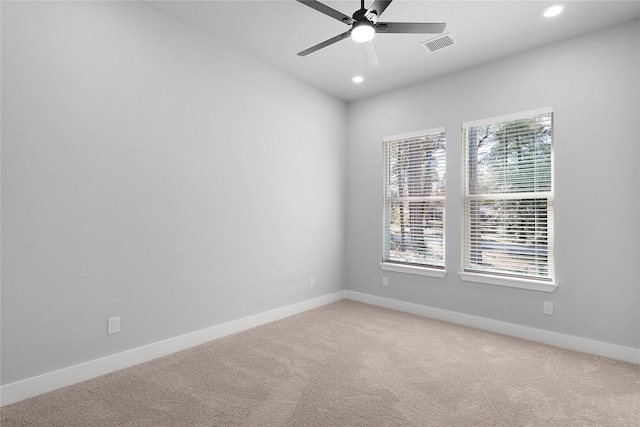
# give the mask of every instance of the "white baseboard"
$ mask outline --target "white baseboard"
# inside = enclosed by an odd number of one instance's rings
[[[1,405],[3,406],[100,376],[198,345],[219,338],[313,309],[345,298],[369,304],[503,334],[577,351],[634,363],[640,364],[640,349],[632,348],[528,327],[391,299],[350,291],[341,291],[261,313],[123,352],[5,385],[0,387]]]
[[[345,298],[344,290],[258,314],[239,319],[202,330],[190,333],[123,352],[12,383],[0,387],[1,405],[3,406],[100,376],[198,345],[223,337],[331,303]]]
[[[460,313],[430,307],[366,294],[350,291],[345,291],[346,298],[356,301],[440,320],[516,337],[571,350],[587,353],[633,363],[640,364],[640,349],[633,348],[539,329]]]

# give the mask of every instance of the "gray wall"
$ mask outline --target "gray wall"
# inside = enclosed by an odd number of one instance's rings
[[[351,104],[348,109],[348,143],[347,286],[350,290],[625,346],[640,348],[639,224],[640,142],[639,129],[640,105],[640,21],[631,23],[545,47]],[[461,251],[461,164],[460,123],[467,121],[534,109],[553,105],[555,113],[555,206],[557,291],[549,293],[465,282],[459,279]],[[441,279],[387,272],[380,270],[382,215],[382,184],[381,141],[382,137],[445,125],[447,130],[447,175],[446,234],[447,277]],[[542,315],[542,301],[554,301],[555,316]],[[381,287],[381,276],[389,276],[389,288]]]
[[[192,30],[137,2],[20,3],[2,2],[2,384],[15,381],[340,290],[345,288],[345,223],[346,105],[264,64]],[[122,333],[106,336],[107,317],[121,316]],[[316,276],[316,287],[309,288],[309,276]]]

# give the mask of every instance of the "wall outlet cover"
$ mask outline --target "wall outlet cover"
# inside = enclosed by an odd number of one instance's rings
[[[108,319],[108,323],[107,334],[112,334],[119,333],[120,331],[120,317],[113,317]]]

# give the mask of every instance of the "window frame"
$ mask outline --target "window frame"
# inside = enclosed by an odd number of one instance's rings
[[[384,137],[382,142],[383,158],[383,225],[382,229],[383,235],[382,261],[380,264],[381,270],[396,272],[442,278],[446,276],[446,216],[445,212],[446,192],[446,127],[437,127],[428,129],[396,135]],[[443,165],[444,170],[445,190],[443,195],[431,196],[424,196],[424,198],[435,201],[441,201],[442,205],[442,267],[438,267],[433,265],[396,261],[387,259],[387,254],[390,243],[388,240],[390,224],[389,223],[389,209],[387,204],[391,202],[388,193],[388,177],[389,172],[387,164],[387,144],[419,137],[439,135],[440,133],[445,141]]]
[[[547,292],[553,292],[557,287],[555,276],[554,211],[554,148],[554,136],[555,120],[553,106],[538,109],[462,123],[461,128],[462,167],[461,226],[461,270],[458,275],[462,280],[467,281]],[[551,172],[550,191],[543,191],[527,193],[532,195],[525,198],[511,197],[517,200],[526,200],[547,199],[547,224],[546,229],[548,237],[547,248],[549,256],[548,263],[551,272],[548,277],[538,279],[533,276],[520,275],[505,273],[474,271],[467,271],[466,261],[471,244],[467,225],[470,221],[468,207],[469,200],[479,200],[485,196],[490,199],[502,199],[507,200],[510,196],[508,192],[496,193],[480,193],[470,197],[469,191],[470,185],[468,173],[469,151],[466,130],[470,128],[502,123],[529,118],[550,113],[551,119],[550,171]]]

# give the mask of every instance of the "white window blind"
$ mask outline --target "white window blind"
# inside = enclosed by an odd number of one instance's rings
[[[445,264],[444,224],[445,182],[445,131],[443,127],[414,133],[384,138],[384,190],[383,263],[392,263],[434,268],[444,270]]]
[[[552,282],[554,277],[553,226],[553,174],[552,161],[553,111],[549,108],[506,117],[464,124],[462,131],[465,164],[464,173],[463,216],[463,268],[465,272],[504,276]]]

